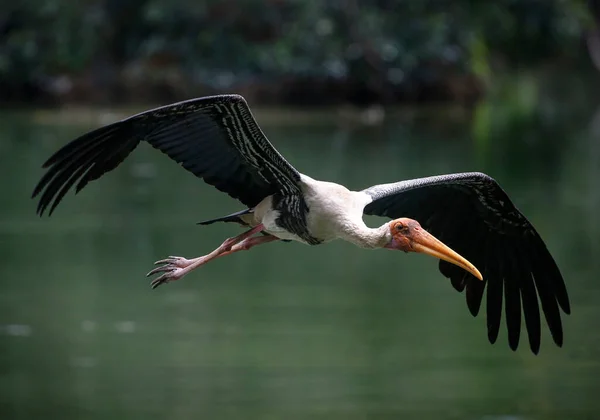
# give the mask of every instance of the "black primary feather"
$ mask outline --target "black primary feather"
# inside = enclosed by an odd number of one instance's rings
[[[493,343],[497,339],[504,305],[509,345],[515,350],[518,346],[521,328],[521,314],[524,315],[531,350],[535,353],[539,351],[541,336],[538,297],[553,339],[560,347],[563,342],[563,332],[559,307],[566,314],[570,313],[569,297],[563,278],[555,262],[536,230],[526,218],[513,204],[507,195],[493,178],[481,173],[460,173],[404,181],[375,186],[362,190],[373,199],[364,209],[365,214],[394,218],[409,217],[419,221],[423,227],[478,267],[484,278],[484,283],[459,268],[444,261],[440,261],[440,272],[451,280],[452,286],[459,291],[466,290],[467,304],[471,313],[477,315],[487,285],[487,324],[489,341]]]
[[[185,101],[146,111],[87,133],[67,144],[48,159],[43,166],[49,169],[34,189],[33,196],[41,195],[37,211],[41,216],[50,205],[50,215],[74,183],[78,192],[89,183],[115,168],[143,141],[160,150],[195,175],[251,208],[267,196],[277,193],[290,194],[300,194],[298,183],[300,175],[277,151],[267,139],[254,119],[244,98],[238,95],[219,95]]]

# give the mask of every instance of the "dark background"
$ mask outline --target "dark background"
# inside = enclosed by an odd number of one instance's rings
[[[434,101],[455,101],[470,103],[483,95],[494,81],[493,72],[536,66],[540,68],[573,68],[589,66],[588,45],[593,45],[598,8],[596,0],[499,0],[494,2],[425,0],[421,1],[387,0],[362,1],[210,0],[202,1],[180,0],[26,0],[12,2],[4,1],[0,16],[0,101],[57,104],[78,102],[87,104],[165,102],[212,93],[234,90],[260,102],[319,105],[349,102],[359,104]]]

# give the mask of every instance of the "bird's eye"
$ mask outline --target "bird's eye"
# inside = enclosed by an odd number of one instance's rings
[[[399,231],[403,230],[405,227],[406,226],[401,223],[399,223],[396,225],[396,229]]]

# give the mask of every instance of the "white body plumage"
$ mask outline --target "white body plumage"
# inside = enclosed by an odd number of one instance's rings
[[[325,243],[337,239],[344,239],[364,248],[375,248],[380,247],[391,239],[387,223],[376,229],[372,229],[366,226],[363,220],[363,208],[372,201],[371,197],[363,192],[352,191],[340,184],[316,180],[301,173],[301,187],[305,201],[309,209],[307,216],[307,227],[311,235]],[[291,240],[306,243],[303,239],[279,226],[276,221],[279,216],[279,211],[273,208],[272,196],[268,196],[256,206],[253,213],[243,217],[244,221],[253,226],[263,223],[266,232],[281,239]]]

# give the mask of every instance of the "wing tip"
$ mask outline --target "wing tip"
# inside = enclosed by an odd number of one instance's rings
[[[517,351],[518,347],[519,347],[520,337],[519,338],[520,332],[520,328],[516,329],[513,333],[509,332],[509,337],[508,341],[510,349],[513,351]]]
[[[43,217],[45,210],[47,206],[46,204],[40,201],[40,202],[37,207],[36,212],[36,213],[40,218]]]
[[[559,347],[563,348],[564,339],[563,332],[561,328],[560,330],[555,332],[551,331],[551,334],[553,338],[554,343]]]
[[[562,310],[566,315],[570,315],[571,313],[571,307],[570,300],[565,288],[564,290],[560,290],[556,291],[555,289],[556,294],[556,298],[559,305]],[[561,275],[561,280],[563,280],[563,284],[564,286],[564,281]]]

